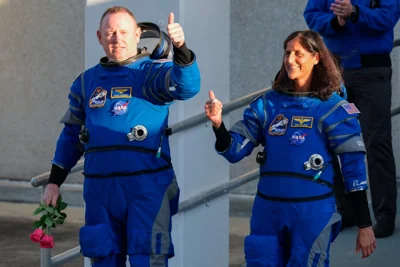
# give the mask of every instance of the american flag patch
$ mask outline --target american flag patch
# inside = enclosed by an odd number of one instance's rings
[[[343,104],[342,106],[346,111],[349,114],[359,114],[360,112],[357,108],[353,103],[346,103],[348,104]]]

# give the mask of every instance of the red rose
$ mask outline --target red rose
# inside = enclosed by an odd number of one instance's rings
[[[43,230],[39,228],[38,228],[30,235],[30,239],[34,242],[39,242],[43,239],[42,238],[45,234]]]
[[[47,235],[44,235],[40,242],[40,247],[43,248],[53,248],[54,246],[54,240],[52,236],[45,234]]]

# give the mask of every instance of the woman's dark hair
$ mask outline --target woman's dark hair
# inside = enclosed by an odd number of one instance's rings
[[[294,39],[298,39],[302,47],[307,51],[313,54],[319,54],[319,63],[313,67],[313,73],[310,88],[310,92],[315,96],[323,100],[327,99],[335,92],[340,91],[342,79],[341,69],[337,60],[331,53],[326,46],[321,36],[317,33],[310,30],[298,31],[294,32],[288,36],[284,43],[284,50],[286,52],[287,44]],[[273,85],[274,90],[291,90],[294,86],[294,82],[288,78],[288,74],[282,61],[282,65]]]

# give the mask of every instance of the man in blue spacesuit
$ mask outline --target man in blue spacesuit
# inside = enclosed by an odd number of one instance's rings
[[[360,121],[366,146],[371,197],[376,223],[374,227],[375,237],[388,237],[394,233],[397,208],[397,192],[395,162],[393,154],[392,141],[391,109],[392,93],[392,66],[390,54],[393,48],[394,28],[400,17],[400,0],[308,0],[304,13],[304,17],[308,26],[322,35],[327,46],[340,60],[343,68],[343,75],[349,101],[353,102],[361,112]],[[354,216],[351,208],[347,203],[346,195],[342,191],[343,184],[335,182],[335,186],[340,212],[343,217],[343,226],[348,227],[354,225]]]
[[[265,148],[257,156],[257,161],[260,165],[260,177],[252,213],[250,235],[245,238],[245,253],[248,267],[293,266],[329,266],[329,255],[330,243],[334,241],[340,230],[341,217],[336,211],[335,200],[333,192],[333,158],[339,156],[342,167],[345,186],[354,207],[359,231],[356,243],[356,251],[362,250],[362,257],[368,257],[374,250],[376,245],[371,223],[366,192],[367,186],[365,162],[365,149],[358,120],[359,112],[353,103],[349,103],[337,94],[341,86],[340,70],[318,34],[311,31],[299,31],[291,34],[284,43],[285,55],[281,69],[272,90],[254,100],[244,112],[243,119],[234,124],[230,131],[226,129],[222,120],[222,104],[211,91],[205,106],[205,113],[212,123],[217,140],[215,145],[216,151],[230,162],[234,164],[250,154],[260,144]]]
[[[171,162],[168,138],[168,108],[176,100],[186,100],[196,95],[200,88],[200,76],[194,53],[186,47],[183,30],[179,24],[174,22],[173,12],[170,14],[167,30],[174,49],[173,61],[159,58],[165,53],[164,41],[168,36],[160,31],[160,42],[151,54],[137,54],[137,47],[142,31],[138,25],[134,16],[127,8],[116,6],[106,10],[101,19],[97,37],[106,54],[97,65],[87,70],[78,77],[72,85],[69,96],[70,104],[67,112],[61,121],[65,126],[58,140],[49,180],[44,196],[44,201],[48,204],[56,205],[60,185],[64,182],[68,173],[84,153],[85,157],[84,174],[84,198],[86,205],[85,224],[80,231],[80,243],[83,256],[93,259],[94,267],[125,266],[127,254],[132,267],[168,266],[168,258],[175,256],[171,236],[171,216],[178,212],[179,189]],[[84,151],[79,149],[79,142],[84,143]],[[145,24],[146,30],[156,25]]]

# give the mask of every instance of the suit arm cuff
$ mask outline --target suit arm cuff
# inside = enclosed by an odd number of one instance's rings
[[[214,126],[213,129],[214,133],[216,137],[216,142],[215,147],[218,152],[222,152],[227,150],[230,147],[232,138],[230,134],[226,128],[223,122],[222,123],[219,128],[220,129],[216,129]]]
[[[344,30],[345,26],[342,26],[339,24],[337,16],[334,16],[331,21],[331,27],[337,32],[345,31]]]
[[[350,17],[350,21],[354,23],[358,22],[359,17],[359,13],[360,11],[358,5],[354,5],[354,6],[356,10],[356,15],[354,17]]]
[[[66,179],[68,175],[68,172],[60,167],[54,164],[52,164],[52,166],[48,182],[50,184],[55,184],[59,186],[59,187],[63,184]]]
[[[194,58],[194,53],[192,53],[187,47],[185,42],[181,47],[177,48],[178,47],[173,46],[174,56],[174,62],[180,65],[189,65],[193,62]]]
[[[370,227],[372,224],[370,213],[368,205],[368,201],[367,197],[366,190],[359,190],[361,191],[356,191],[349,193],[348,194],[348,198],[351,205],[353,209],[357,226],[360,228]]]

